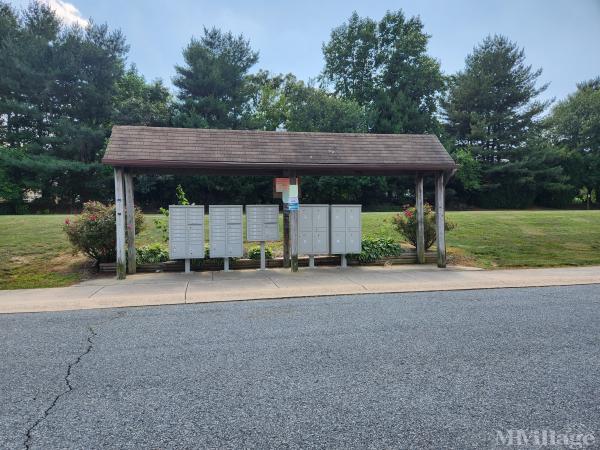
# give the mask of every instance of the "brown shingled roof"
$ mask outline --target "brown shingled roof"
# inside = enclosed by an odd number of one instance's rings
[[[189,170],[206,173],[252,173],[275,174],[290,170],[300,174],[396,174],[409,171],[451,171],[457,166],[435,135],[323,133],[319,132],[285,132],[144,127],[140,126],[114,126],[102,163],[115,166],[168,171]]]

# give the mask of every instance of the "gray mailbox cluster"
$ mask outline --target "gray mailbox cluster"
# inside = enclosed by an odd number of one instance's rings
[[[209,212],[210,238],[210,258],[219,257],[225,258],[225,270],[229,270],[229,257],[243,257],[242,213],[242,205],[209,205]]]
[[[329,205],[310,204],[301,204],[299,208],[298,217],[298,232],[299,236],[298,243],[298,254],[312,255],[325,254],[329,253]]]
[[[205,258],[204,237],[204,206],[188,205],[170,205],[169,210],[169,256],[173,259],[184,259],[186,272],[190,271],[190,259]],[[224,258],[225,271],[229,269],[229,258],[243,256],[242,205],[209,205],[210,240],[210,258]],[[256,241],[261,242],[261,268],[265,267],[264,246],[264,241],[274,241],[279,239],[278,218],[279,209],[278,205],[248,205],[246,209],[247,215],[247,233],[248,241]]]
[[[341,254],[342,266],[346,266],[346,254],[361,253],[361,205],[345,205],[301,204],[298,213],[298,253],[309,255],[309,265],[314,268],[314,256],[321,254]],[[184,259],[187,273],[190,269],[190,259],[205,258],[204,237],[204,216],[205,210],[203,205],[170,205],[169,210],[169,253],[171,259]],[[224,258],[224,269],[229,271],[229,258],[243,256],[242,205],[209,205],[210,240],[210,258]],[[279,207],[275,205],[246,205],[247,225],[247,241],[260,242],[261,248],[261,269],[265,269],[265,241],[276,241],[280,239],[278,221]]]
[[[331,254],[340,254],[342,266],[346,267],[346,254],[361,253],[361,205],[331,205]]]
[[[186,271],[189,271],[189,259],[204,258],[205,254],[204,243],[204,212],[205,210],[203,205],[171,205],[169,208],[169,254],[172,259],[186,259]]]
[[[279,240],[279,234],[278,219],[279,209],[278,205],[246,205],[247,234],[247,241],[260,242],[260,270],[266,270],[265,241],[275,241]]]
[[[298,253],[309,255],[309,266],[314,268],[314,255],[321,254],[342,254],[342,266],[346,266],[345,254],[361,253],[361,205],[313,205],[301,204],[299,209],[298,222]]]

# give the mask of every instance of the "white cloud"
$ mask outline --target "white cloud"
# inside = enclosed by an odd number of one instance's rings
[[[80,11],[71,3],[61,0],[37,0],[46,5],[67,25],[78,25],[84,28],[88,26],[89,22],[81,16]]]

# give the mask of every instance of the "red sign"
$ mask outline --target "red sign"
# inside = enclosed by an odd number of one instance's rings
[[[283,192],[288,190],[289,188],[289,178],[275,178],[275,191],[278,192]]]

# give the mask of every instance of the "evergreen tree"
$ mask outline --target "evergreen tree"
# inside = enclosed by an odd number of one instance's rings
[[[109,32],[107,26],[92,23],[84,29],[64,26],[49,7],[35,1],[20,15],[5,3],[0,3],[0,26],[2,33],[0,40],[0,138],[5,148],[0,149],[3,166],[3,179],[13,183],[11,193],[18,191],[20,195],[10,195],[14,205],[23,202],[24,196],[34,194],[39,205],[48,208],[72,206],[87,199],[107,197],[110,186],[109,169],[99,164],[110,129],[116,82],[123,74],[124,58],[127,48],[120,32]]]
[[[235,128],[239,125],[243,107],[249,96],[246,86],[248,71],[258,60],[258,53],[252,50],[249,42],[241,35],[236,37],[230,32],[225,33],[215,28],[210,29],[204,28],[204,35],[199,39],[192,39],[183,52],[185,65],[175,67],[177,74],[173,81],[178,90],[178,97],[181,102],[176,120],[178,126],[192,127]]]
[[[479,204],[488,207],[523,207],[532,205],[538,193],[535,186],[536,174],[545,168],[533,162],[540,160],[540,152],[543,147],[529,142],[535,140],[540,130],[538,119],[549,103],[535,99],[548,87],[545,85],[537,86],[542,69],[534,70],[526,64],[524,51],[503,36],[489,36],[467,56],[465,69],[451,77],[443,104],[446,121],[446,131],[454,141],[456,147],[467,149],[481,167],[481,178]],[[543,177],[560,182],[562,174],[549,167],[549,172]],[[537,150],[534,158],[533,146]]]

